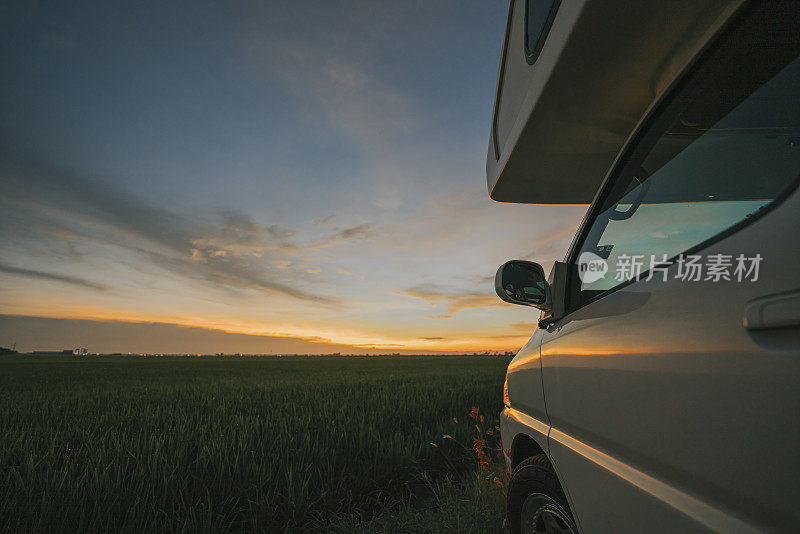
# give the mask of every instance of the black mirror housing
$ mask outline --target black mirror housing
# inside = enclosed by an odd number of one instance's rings
[[[495,291],[503,301],[514,304],[530,306],[543,310],[546,314],[552,310],[552,299],[550,286],[547,282],[543,268],[538,263],[522,260],[512,260],[503,264],[498,270],[495,277]]]

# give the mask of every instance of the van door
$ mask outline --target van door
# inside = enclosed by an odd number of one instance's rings
[[[544,332],[541,353],[551,456],[584,532],[661,532],[790,530],[800,523],[800,427],[798,385],[800,378],[800,193],[795,192],[800,169],[800,24],[796,6],[752,5],[728,28],[650,114],[626,147],[594,202],[567,259],[570,266],[568,313]]]

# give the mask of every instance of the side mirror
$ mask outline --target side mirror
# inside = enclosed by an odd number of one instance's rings
[[[505,263],[498,270],[495,277],[495,289],[498,295],[502,300],[510,303],[535,307],[542,310],[546,313],[552,310],[552,300],[550,287],[546,280],[543,268],[537,263],[521,260],[513,260]]]

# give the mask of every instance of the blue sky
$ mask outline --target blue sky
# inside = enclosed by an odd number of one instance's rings
[[[4,78],[0,82],[0,209],[0,313],[9,316],[161,323],[267,336],[264,352],[281,352],[280,339],[306,342],[310,353],[321,343],[339,344],[349,351],[513,349],[530,335],[536,312],[504,305],[493,295],[491,278],[498,264],[512,257],[531,257],[546,264],[561,257],[585,208],[505,205],[491,202],[486,194],[484,168],[489,123],[507,9],[504,3],[468,2],[284,2],[196,3],[141,2],[68,5],[41,3],[6,5],[0,13]],[[148,340],[121,338],[117,350],[160,351],[158,336]],[[18,336],[20,318],[0,320],[0,345]],[[39,328],[39,340],[22,336],[27,349],[60,342]],[[107,335],[98,350],[112,350]],[[84,334],[84,344],[92,347],[92,334]]]

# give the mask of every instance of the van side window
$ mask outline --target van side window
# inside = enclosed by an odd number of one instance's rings
[[[640,258],[642,275],[647,272],[654,261],[668,261],[685,252],[699,249],[721,233],[758,216],[759,212],[795,186],[800,172],[800,43],[794,32],[752,31],[751,27],[735,28],[704,57],[642,130],[607,183],[582,238],[571,259],[573,287],[570,309],[580,306],[631,280],[636,270],[628,268],[629,258]],[[610,271],[602,278],[591,276],[584,282],[577,277],[578,259],[587,252],[606,260]],[[774,43],[754,42],[755,36],[766,36]],[[765,16],[762,24],[770,24]]]
[[[548,34],[561,0],[526,0],[525,23],[525,45],[526,59],[529,64],[533,64],[537,60]]]

